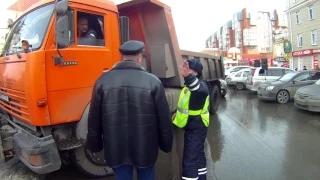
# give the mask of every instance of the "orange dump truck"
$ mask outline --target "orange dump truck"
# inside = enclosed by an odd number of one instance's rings
[[[59,170],[64,162],[69,159],[83,172],[89,176],[99,177],[112,174],[112,170],[105,165],[105,161],[102,153],[92,153],[87,150],[86,143],[88,113],[93,85],[98,77],[103,73],[111,69],[121,58],[118,48],[120,44],[130,39],[140,40],[146,43],[143,65],[146,69],[160,78],[166,89],[167,100],[172,111],[176,108],[179,94],[184,82],[178,71],[178,65],[183,63],[183,59],[194,58],[202,62],[204,66],[204,78],[210,82],[212,86],[210,112],[214,114],[218,106],[220,95],[220,83],[219,78],[224,78],[224,69],[220,57],[180,50],[171,13],[170,7],[156,0],[136,0],[121,4],[117,6],[112,1],[102,0],[43,0],[28,9],[13,25],[1,54],[0,61],[0,99],[1,121],[0,136],[1,160],[7,160],[15,156],[21,160],[27,167],[39,174],[44,174]],[[79,17],[86,17],[89,21],[88,27],[96,32],[96,38],[90,42],[78,36],[78,26],[77,21]]]

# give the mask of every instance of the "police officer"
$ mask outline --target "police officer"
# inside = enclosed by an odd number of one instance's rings
[[[184,128],[185,132],[184,137],[184,147],[182,165],[183,170],[182,175],[182,179],[191,180],[205,180],[207,172],[205,155],[204,148],[204,144],[207,134],[207,128],[209,124],[209,111],[208,113],[209,102],[210,86],[207,81],[202,80],[202,72],[203,68],[202,64],[198,60],[191,59],[184,62],[184,63],[180,68],[180,73],[184,78],[185,82],[185,86],[181,91],[178,103],[178,107],[176,112],[172,118],[175,125],[180,128]]]

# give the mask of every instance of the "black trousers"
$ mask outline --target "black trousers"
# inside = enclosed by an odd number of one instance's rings
[[[183,170],[182,175],[182,179],[193,180],[206,180],[207,169],[206,166],[206,159],[204,149],[204,143],[206,139],[207,135],[207,129],[200,118],[196,118],[188,121],[188,123],[185,129],[184,138],[184,145],[182,165]]]

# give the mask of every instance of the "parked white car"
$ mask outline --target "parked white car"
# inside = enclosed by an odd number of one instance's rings
[[[260,84],[260,83],[265,82],[271,82],[276,80],[280,78],[281,76],[290,72],[294,72],[291,69],[282,67],[268,67],[268,70],[266,71],[264,70],[260,67],[256,68],[252,71],[251,75],[248,75],[247,78],[246,84],[246,88],[252,91],[257,91]]]
[[[238,90],[240,90],[244,89],[246,84],[248,74],[249,76],[255,68],[251,67],[249,68],[241,69],[241,70],[237,72],[227,76],[226,79],[227,84],[233,86],[231,85],[235,85]]]
[[[225,72],[225,78],[229,75],[239,71],[240,70],[246,68],[250,68],[250,66],[235,66],[228,68]]]

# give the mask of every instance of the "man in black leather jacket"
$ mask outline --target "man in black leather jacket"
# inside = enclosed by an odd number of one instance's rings
[[[139,41],[129,41],[120,46],[120,51],[123,56],[123,61],[118,63],[109,71],[103,74],[94,85],[88,121],[88,143],[89,149],[93,152],[99,152],[104,148],[105,156],[107,165],[113,168],[114,173],[117,180],[123,180],[132,179],[134,166],[137,170],[138,180],[155,180],[155,164],[158,154],[158,148],[167,153],[171,152],[173,137],[173,128],[171,120],[169,107],[167,103],[164,89],[160,80],[155,76],[145,71],[140,64],[142,60],[142,51],[144,47],[144,43]]]

